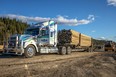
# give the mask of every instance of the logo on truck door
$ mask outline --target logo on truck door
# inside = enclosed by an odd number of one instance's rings
[[[41,42],[48,42],[48,38],[41,38]]]
[[[47,42],[49,40],[45,39],[41,39],[42,42]]]

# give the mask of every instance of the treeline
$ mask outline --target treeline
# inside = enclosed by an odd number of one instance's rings
[[[93,45],[103,45],[107,43],[109,41],[107,40],[102,40],[92,39]],[[115,41],[109,40],[110,41],[112,41],[116,46],[116,42]]]
[[[104,45],[107,41],[106,40],[102,40],[92,39],[93,45]]]
[[[7,41],[9,36],[15,34],[21,34],[25,31],[23,30],[29,26],[28,24],[16,19],[12,19],[8,18],[0,17],[0,44],[3,44],[3,41]]]

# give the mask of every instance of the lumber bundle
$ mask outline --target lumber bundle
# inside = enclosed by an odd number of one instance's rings
[[[58,32],[58,42],[61,44],[69,44],[79,46],[87,46],[87,47],[91,46],[92,42],[91,43],[92,39],[91,37],[80,33],[73,30],[62,30]]]
[[[91,37],[83,34],[81,34],[81,35],[80,39],[81,37],[80,42],[80,46],[91,46],[91,41],[92,41]]]
[[[58,32],[58,39],[59,43],[64,44],[69,43],[67,44],[71,44],[78,45],[79,43],[79,35],[80,33],[73,30],[62,30]]]

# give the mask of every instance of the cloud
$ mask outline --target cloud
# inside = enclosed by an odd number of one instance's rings
[[[99,40],[113,41],[116,42],[116,36],[111,36],[109,37],[102,37],[96,38]]]
[[[96,20],[95,19],[94,15],[90,15],[89,14],[88,19],[94,21],[92,20]]]
[[[50,18],[37,17],[31,17],[19,15],[11,14],[7,14],[5,15],[0,15],[0,17],[8,17],[12,19],[15,18],[19,20],[25,21],[28,22],[28,21],[35,22],[41,21],[41,22],[50,20]]]
[[[105,37],[104,38],[103,36],[96,39],[101,40],[112,40],[110,39],[109,39]]]
[[[109,6],[110,5],[116,6],[116,0],[107,0]]]
[[[7,14],[5,15],[0,15],[0,17],[8,17],[12,19],[15,18],[19,20],[21,20],[25,22],[40,22],[52,20],[58,23],[59,24],[66,25],[75,26],[79,25],[88,24],[95,20],[95,19],[94,15],[90,15],[86,18],[88,19],[77,20],[76,18],[72,19],[68,19],[67,17],[69,16],[64,16],[64,17],[60,15],[59,15],[55,18],[51,18],[47,17],[49,18],[39,17],[32,17],[20,15],[11,14]]]
[[[116,42],[116,36],[114,36],[113,35],[112,40]]]
[[[116,36],[112,37],[116,39]]]
[[[76,19],[68,19],[64,17],[59,15],[60,16],[58,16],[55,18],[50,19],[53,20],[59,24],[70,25],[74,25],[72,26],[77,25],[78,25],[78,20]]]
[[[104,40],[109,41],[107,40],[111,41],[111,40],[116,42],[116,36],[111,36],[113,37],[99,37],[98,40]]]
[[[105,37],[101,37],[97,39],[103,40],[107,40],[106,39]]]
[[[90,32],[94,33],[97,31],[93,30]]]

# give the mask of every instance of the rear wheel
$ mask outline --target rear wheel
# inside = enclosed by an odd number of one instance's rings
[[[89,52],[93,52],[93,48],[91,46],[89,49]]]
[[[90,48],[87,48],[86,51],[89,52],[90,52]]]
[[[93,52],[93,51],[92,47],[90,47],[85,50],[88,52]]]
[[[35,47],[32,45],[28,45],[25,50],[24,52],[24,56],[27,58],[30,58],[34,56],[35,54]]]
[[[72,51],[70,46],[69,45],[66,49],[66,54],[71,54],[71,50]]]
[[[59,52],[61,55],[65,55],[66,53],[66,47],[64,46],[59,48]]]

